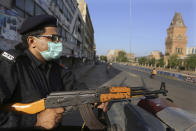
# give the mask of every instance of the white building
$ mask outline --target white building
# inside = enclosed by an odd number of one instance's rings
[[[106,55],[107,59],[109,62],[116,61],[116,57],[118,56],[118,52],[122,50],[109,50]]]
[[[195,54],[196,54],[196,47],[192,47],[188,48],[188,46],[186,50],[186,55]]]
[[[162,52],[158,51],[152,51],[149,56],[151,58],[155,58],[157,60],[161,59],[163,56]]]

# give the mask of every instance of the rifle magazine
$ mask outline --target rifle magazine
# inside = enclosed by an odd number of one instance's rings
[[[94,113],[90,104],[84,104],[79,106],[80,113],[83,119],[87,126],[90,130],[100,130],[106,128],[105,125],[102,124],[96,117]]]

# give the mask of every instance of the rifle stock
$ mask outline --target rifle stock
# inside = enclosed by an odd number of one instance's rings
[[[21,103],[16,103],[12,105],[10,106],[12,107],[8,107],[13,111],[22,112],[28,114],[35,114],[40,112],[44,110],[45,110],[45,103],[44,99],[43,99],[30,103],[25,103],[27,104]]]

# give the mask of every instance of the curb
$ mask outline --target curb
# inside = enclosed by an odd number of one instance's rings
[[[180,79],[175,78],[177,77],[163,75],[161,74],[157,74],[157,76],[164,77],[168,79],[178,80]],[[144,72],[150,74],[152,73],[146,71],[140,70],[136,70],[139,71]]]

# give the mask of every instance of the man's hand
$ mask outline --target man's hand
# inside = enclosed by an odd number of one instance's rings
[[[51,129],[57,126],[61,119],[64,111],[64,108],[50,108],[52,109],[47,109],[37,114],[37,121],[35,126],[38,127],[40,127],[46,129]]]
[[[104,110],[102,111],[105,112],[107,111],[107,108],[108,102],[104,102],[106,103],[101,103],[99,106],[96,102],[94,105],[94,106],[98,106],[96,107]]]

